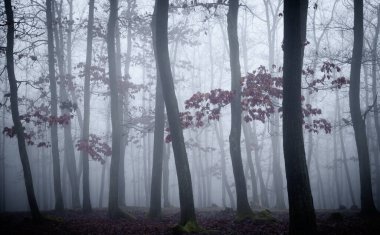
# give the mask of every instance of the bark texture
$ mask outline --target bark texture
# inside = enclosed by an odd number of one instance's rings
[[[289,230],[290,234],[316,234],[316,220],[307,167],[306,163],[302,124],[301,95],[301,80],[306,30],[306,25],[308,2],[307,0],[290,0],[284,2],[284,38],[283,45],[284,55],[283,78],[283,144],[286,174],[288,189],[289,211]]]

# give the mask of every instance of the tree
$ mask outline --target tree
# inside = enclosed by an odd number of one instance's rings
[[[175,92],[173,78],[171,70],[168,46],[168,18],[169,0],[159,1],[161,0],[156,0],[155,5],[155,23],[156,21],[155,31],[157,68],[159,72],[159,78],[161,79],[163,96],[165,103],[169,125],[172,137],[172,145],[174,153],[175,162],[177,173],[178,182],[181,213],[180,224],[184,230],[190,231],[199,231],[199,228],[197,224],[194,206],[193,194],[190,170],[185,146],[183,133],[179,116],[178,104]]]
[[[119,197],[118,189],[119,172],[120,152],[121,152],[120,143],[121,136],[120,129],[120,120],[118,100],[119,100],[116,67],[115,39],[115,33],[118,11],[118,0],[110,0],[110,8],[109,19],[107,27],[107,47],[108,55],[109,77],[109,81],[111,101],[111,114],[112,136],[112,154],[110,170],[109,202],[108,209],[108,213],[111,218],[115,218],[123,216],[123,214],[119,208],[118,203],[118,195]]]
[[[316,234],[316,220],[308,173],[305,156],[305,152],[303,136],[302,123],[301,92],[301,82],[303,58],[306,39],[306,28],[308,0],[289,0],[284,2],[284,33],[283,48],[284,54],[283,77],[283,144],[288,191],[289,209],[289,230],[290,234]]]
[[[153,155],[152,177],[151,184],[151,190],[150,205],[149,216],[153,218],[159,217],[161,214],[161,190],[163,171],[163,159],[164,137],[165,119],[165,115],[164,111],[165,107],[162,91],[162,87],[161,80],[159,77],[159,72],[157,68],[156,100],[155,98],[155,125],[154,132]],[[156,57],[157,52],[156,51],[157,49],[155,44],[156,40],[156,28],[155,30],[156,22],[156,11],[153,14],[151,26],[152,30],[153,46],[154,52]],[[156,58],[156,66],[158,69],[158,61]]]
[[[57,101],[58,99],[57,94],[57,90],[55,74],[54,57],[54,48],[53,25],[53,15],[52,17],[53,10],[52,5],[52,1],[46,0],[46,16],[47,22],[48,44],[48,61],[50,86],[51,96],[51,114],[53,117],[57,117]],[[55,200],[55,209],[58,211],[62,211],[64,207],[63,202],[61,187],[59,155],[58,142],[58,134],[57,123],[52,123],[51,128],[51,138],[53,165],[54,184]]]
[[[362,57],[363,45],[363,0],[354,0],[354,42],[352,55],[350,77],[349,100],[350,112],[352,120],[359,162],[360,185],[361,193],[361,212],[364,214],[372,214],[377,212],[374,204],[371,181],[370,163],[365,121],[361,114],[360,101],[360,77]]]
[[[94,13],[94,0],[90,0],[89,5],[89,13],[87,29],[87,45],[86,58],[85,73],[84,96],[83,123],[82,136],[82,140],[87,141],[88,143],[89,136],[90,114],[90,95],[91,97],[90,90],[90,72],[92,56],[92,41],[93,35]],[[83,163],[83,212],[88,212],[92,211],[90,198],[89,179],[89,166],[88,151],[82,151],[81,156]]]
[[[67,162],[67,166],[68,174],[71,186],[72,194],[72,202],[73,208],[80,208],[81,204],[80,205],[79,188],[79,183],[77,171],[76,167],[75,154],[73,150],[73,142],[71,137],[70,146],[66,146],[65,150],[65,157]],[[69,24],[67,32],[67,76],[72,79],[72,34],[74,21],[73,20],[73,0],[69,0]],[[82,120],[79,109],[76,110],[78,115],[78,119]],[[72,99],[76,104],[74,92],[72,92]],[[71,133],[66,134],[66,136],[70,137]]]
[[[247,190],[241,155],[241,147],[240,143],[241,137],[241,84],[240,86],[241,78],[239,55],[239,46],[237,30],[237,24],[239,1],[237,0],[229,0],[229,8],[227,16],[227,20],[228,24],[227,28],[228,34],[230,53],[231,81],[231,89],[234,93],[231,103],[231,130],[229,138],[230,147],[230,151],[235,181],[237,201],[237,216],[241,218],[252,215],[247,196]]]
[[[14,123],[15,131],[17,136],[18,146],[21,161],[23,169],[24,179],[29,204],[32,215],[34,221],[38,221],[43,220],[39,210],[36,199],[34,191],[32,176],[25,142],[24,133],[24,129],[21,123],[18,107],[18,87],[16,77],[15,78],[14,65],[13,51],[14,45],[14,34],[15,30],[14,25],[13,9],[12,5],[11,0],[4,0],[7,24],[7,36],[6,59],[6,66],[8,75],[8,79],[10,87],[10,96],[12,119]]]

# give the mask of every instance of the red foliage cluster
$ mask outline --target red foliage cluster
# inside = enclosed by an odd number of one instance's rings
[[[209,120],[219,120],[220,116],[220,112],[221,108],[229,104],[232,100],[233,96],[233,92],[220,89],[215,89],[205,93],[198,92],[194,94],[191,98],[185,101],[185,109],[192,109],[196,110],[194,115],[195,117],[195,123],[194,123],[196,127],[202,127],[204,124],[203,119],[205,116]],[[187,128],[192,125],[193,117],[189,111],[180,114],[181,119],[183,128]]]
[[[26,132],[25,133],[25,128],[24,131],[24,136],[26,144],[32,146],[36,143],[33,140],[36,134],[36,133],[32,131]],[[14,138],[12,137],[16,136],[16,131],[14,126],[10,128],[5,126],[2,133],[7,136],[11,138]],[[49,142],[40,142],[35,146],[40,147],[45,147],[47,148],[51,146]]]
[[[279,101],[282,97],[282,90],[283,82],[282,77],[273,76],[268,72],[264,66],[260,66],[257,71],[250,73],[241,80],[242,92],[242,96],[241,101],[244,120],[247,122],[257,120],[264,122],[270,115],[276,111],[276,105],[278,108],[278,112],[282,112]],[[191,98],[185,101],[185,108],[187,111],[180,113],[180,119],[182,124],[182,128],[188,128],[193,126],[198,127],[204,126],[205,120],[219,120],[221,108],[227,106],[232,100],[234,92],[220,89],[216,89],[205,93],[198,92],[191,96]],[[332,63],[325,61],[321,69],[324,74],[321,79],[315,79],[309,83],[309,89],[317,91],[323,87],[317,87],[317,84],[325,84],[325,79],[330,80],[332,85],[331,89],[337,88],[339,89],[345,84],[350,83],[346,78],[340,77],[331,81],[331,73],[334,69],[338,72],[342,71],[339,67]],[[330,134],[332,128],[331,124],[325,119],[320,119],[312,120],[312,123],[303,122],[304,128],[311,132],[318,133],[321,129]],[[314,108],[309,104],[305,104],[302,108],[302,116],[303,118],[322,114],[322,110],[318,108]],[[307,77],[315,74],[312,69],[308,68],[303,71],[303,75]],[[168,127],[166,131],[170,133],[166,136],[166,143],[171,141],[170,131]],[[304,104],[305,98],[301,96],[301,100]],[[278,71],[281,72],[281,67]]]
[[[23,115],[20,115],[20,119],[25,122],[28,123],[32,123],[37,126],[46,123],[48,123],[50,127],[51,125],[56,124],[65,125],[69,123],[71,118],[73,118],[73,115],[65,114],[58,116],[46,115],[48,114],[40,111],[36,111],[34,112],[29,112]]]
[[[282,98],[282,77],[272,77],[270,73],[266,70],[264,66],[260,66],[258,70],[248,74],[242,81],[242,97],[241,101],[242,105],[242,110],[245,111],[244,120],[247,122],[254,120],[259,120],[263,122],[275,111],[275,105],[272,99],[278,99]]]
[[[78,151],[84,151],[88,153],[91,157],[94,160],[98,161],[102,164],[106,163],[105,162],[104,157],[113,155],[112,154],[112,150],[110,146],[105,142],[102,142],[100,137],[94,134],[90,134],[88,140],[78,140],[77,144],[76,145]]]
[[[321,72],[323,72],[323,74],[322,78],[312,80],[308,85],[308,89],[312,92],[317,92],[320,90],[325,90],[326,88],[331,89],[335,89],[335,88],[339,89],[343,86],[349,84],[349,79],[346,78],[342,76],[332,80],[332,76],[331,73],[335,72],[335,71],[339,73],[341,70],[341,68],[335,64],[331,62],[324,62],[322,66],[321,67]],[[308,68],[307,71],[303,71],[304,75],[313,75],[314,71]],[[329,80],[330,86],[326,86],[326,80]]]

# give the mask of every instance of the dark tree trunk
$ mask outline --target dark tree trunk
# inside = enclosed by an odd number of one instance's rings
[[[192,188],[191,177],[184,140],[182,129],[179,117],[179,113],[177,100],[174,87],[173,79],[171,71],[168,47],[168,14],[169,2],[168,0],[160,1],[156,0],[155,6],[156,18],[155,20],[156,24],[156,45],[157,51],[156,55],[159,74],[159,78],[161,79],[163,91],[163,95],[167,111],[168,120],[172,138],[172,143],[179,187],[179,194],[181,213],[181,218],[180,225],[186,225],[189,223],[196,223],[196,219],[194,207],[193,192]]]
[[[231,130],[229,138],[230,147],[230,151],[235,181],[237,201],[237,216],[241,218],[252,215],[247,196],[247,190],[242,161],[240,139],[241,141],[241,84],[240,86],[241,78],[239,55],[239,46],[237,29],[237,25],[239,2],[238,0],[229,0],[229,8],[227,16],[227,20],[228,24],[227,28],[230,53],[231,81],[231,89],[234,93],[234,95],[231,104]]]
[[[149,216],[153,218],[158,218],[161,214],[161,196],[163,161],[164,134],[165,121],[164,104],[161,81],[159,77],[157,58],[156,60],[156,65],[157,75],[155,107],[155,127],[154,132],[153,155],[153,162],[152,173],[151,188],[150,207]],[[155,47],[156,37],[155,28],[156,22],[155,13],[154,11],[151,26],[152,30],[153,44],[154,42],[153,48],[156,56],[156,45]]]
[[[354,43],[352,55],[350,78],[349,98],[350,110],[354,130],[359,162],[360,183],[361,191],[361,209],[362,213],[367,214],[375,213],[376,209],[374,204],[372,190],[371,180],[370,163],[367,138],[366,134],[365,121],[362,116],[360,106],[360,75],[362,58],[363,42],[363,0],[354,0]]]
[[[109,19],[107,27],[107,44],[108,54],[109,76],[111,99],[111,112],[112,134],[112,153],[110,171],[110,179],[109,198],[108,213],[111,218],[117,218],[123,215],[122,214],[118,204],[119,190],[118,185],[119,175],[120,153],[121,152],[120,143],[121,135],[120,128],[119,100],[119,96],[116,66],[115,38],[115,33],[118,14],[118,0],[110,0],[110,8]]]
[[[54,55],[54,47],[53,24],[53,15],[52,17],[53,10],[52,5],[52,1],[46,0],[46,12],[47,22],[48,44],[48,52],[49,74],[50,83],[51,99],[51,115],[56,118],[58,114],[57,109],[57,91],[55,74]],[[59,156],[58,141],[58,134],[57,123],[52,123],[50,129],[51,127],[51,144],[53,163],[53,169],[55,200],[55,209],[59,211],[63,211],[63,201],[61,187]]]
[[[305,156],[305,152],[302,125],[301,94],[301,80],[304,50],[304,44],[306,40],[306,27],[308,0],[290,0],[284,2],[284,38],[283,45],[284,55],[283,78],[283,143],[286,173],[288,189],[289,211],[289,230],[290,234],[316,234],[316,221],[314,208]]]
[[[89,12],[87,30],[87,40],[86,59],[85,70],[84,93],[84,99],[83,118],[82,141],[88,142],[89,140],[90,112],[90,101],[91,97],[90,90],[90,78],[91,74],[90,71],[92,59],[92,43],[93,35],[94,13],[94,0],[90,0],[89,5]],[[81,156],[83,163],[83,212],[91,212],[92,210],[91,202],[90,198],[89,179],[89,155],[87,151],[82,151]]]
[[[15,33],[14,22],[13,9],[12,5],[11,0],[6,0],[4,1],[7,24],[7,35],[6,58],[6,66],[8,75],[8,79],[10,87],[10,97],[12,118],[17,138],[20,158],[22,164],[25,184],[27,195],[28,200],[33,220],[38,221],[43,220],[39,210],[35,196],[32,177],[28,156],[24,136],[24,130],[22,124],[20,120],[18,106],[18,88],[17,81],[15,76],[14,67],[14,60],[13,55],[14,51],[14,31]]]

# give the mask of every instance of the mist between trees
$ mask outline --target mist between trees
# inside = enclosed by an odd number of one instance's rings
[[[380,27],[380,4],[375,0],[359,1],[230,0],[204,1],[91,0],[87,1],[59,0],[5,0],[1,11],[0,58],[2,62],[0,78],[1,87],[0,186],[0,211],[31,211],[34,220],[42,220],[41,211],[51,210],[80,209],[89,214],[94,208],[106,208],[111,218],[135,219],[127,208],[149,208],[148,217],[157,218],[162,215],[162,208],[180,208],[179,226],[198,229],[196,210],[203,208],[232,208],[239,219],[253,217],[258,209],[289,210],[289,230],[291,234],[316,233],[315,209],[354,209],[372,215],[380,204],[380,132],[378,98],[379,53],[377,49]]]

